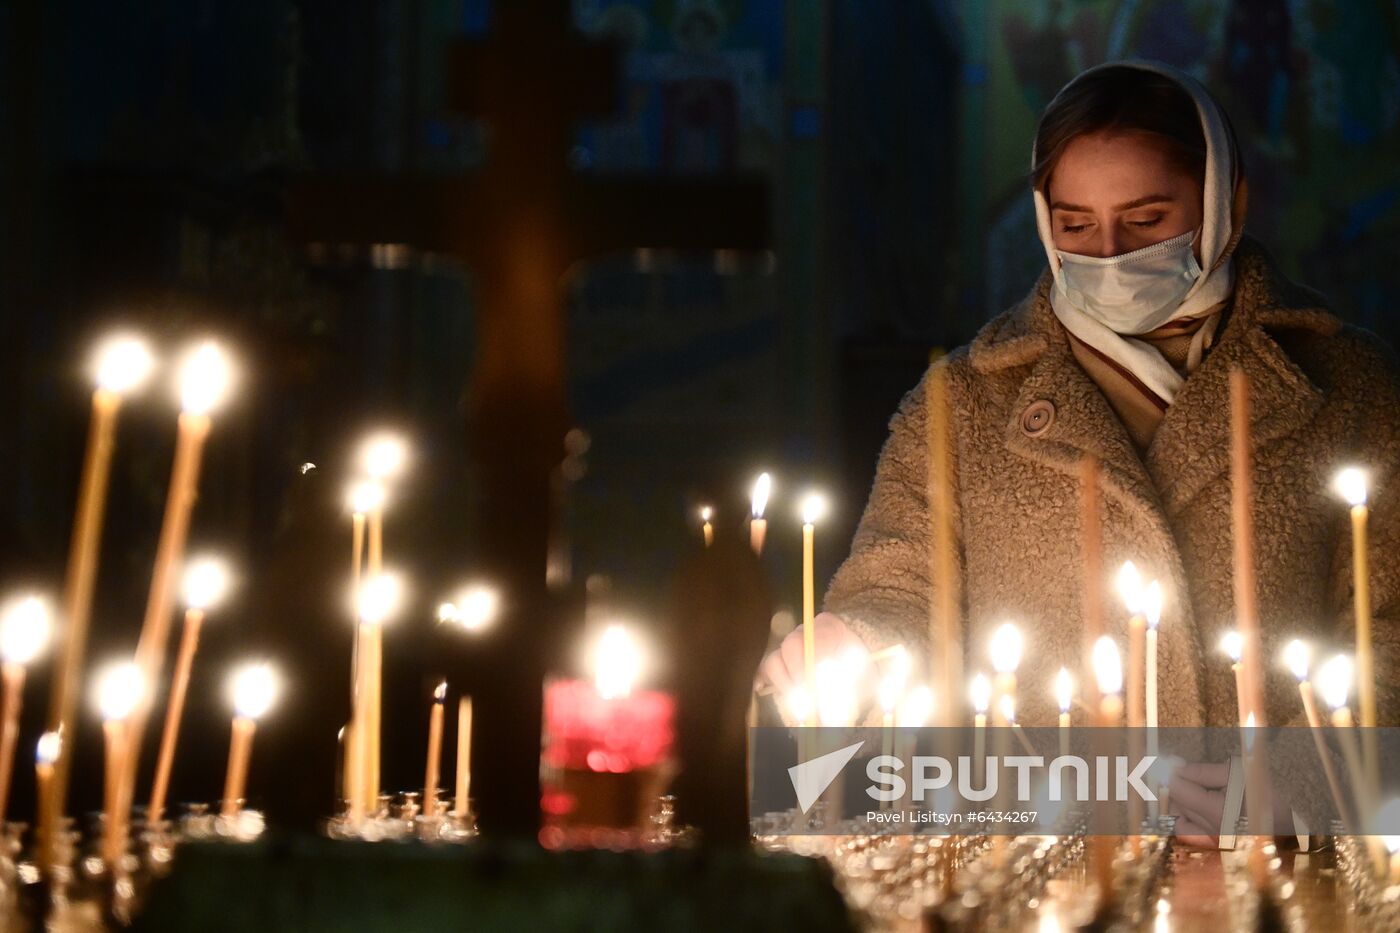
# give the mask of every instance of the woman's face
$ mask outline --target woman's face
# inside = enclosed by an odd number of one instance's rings
[[[1129,252],[1193,231],[1202,224],[1203,197],[1200,185],[1190,173],[1183,171],[1169,160],[1160,139],[1142,132],[1103,132],[1075,137],[1066,146],[1055,165],[1048,184],[1047,199],[1050,204],[1054,246],[1064,252],[1106,258]],[[1199,241],[1195,248],[1199,260]]]

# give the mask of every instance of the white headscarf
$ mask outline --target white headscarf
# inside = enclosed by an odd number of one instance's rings
[[[1084,71],[1061,90],[1061,94],[1086,76],[1109,67],[1130,67],[1163,75],[1181,86],[1196,104],[1207,149],[1203,193],[1203,222],[1200,237],[1202,275],[1187,293],[1171,320],[1196,316],[1226,299],[1233,289],[1233,268],[1228,252],[1233,247],[1232,211],[1240,175],[1234,140],[1222,110],[1197,80],[1167,65],[1149,61],[1132,60],[1106,63]],[[1043,193],[1037,189],[1033,192],[1038,232],[1055,279],[1050,301],[1057,318],[1070,333],[1128,370],[1169,405],[1185,380],[1159,351],[1148,342],[1119,334],[1074,305],[1065,289],[1053,237],[1050,208]],[[1209,326],[1199,329],[1194,340],[1203,342],[1214,328]],[[1202,349],[1193,343],[1191,357],[1198,360]]]

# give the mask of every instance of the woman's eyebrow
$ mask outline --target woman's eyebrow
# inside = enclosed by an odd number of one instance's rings
[[[1149,204],[1176,201],[1174,197],[1162,194],[1151,194],[1114,206],[1113,210],[1119,212],[1129,210]],[[1051,209],[1082,213],[1094,213],[1091,208],[1061,201],[1057,201],[1051,204]]]

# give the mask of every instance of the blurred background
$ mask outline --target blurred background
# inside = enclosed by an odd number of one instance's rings
[[[87,353],[114,326],[142,329],[168,354],[197,337],[219,336],[241,362],[237,397],[215,419],[191,550],[218,549],[234,562],[242,586],[207,629],[174,786],[175,800],[216,796],[227,735],[223,672],[249,652],[277,658],[289,672],[286,701],[260,734],[251,783],[277,814],[306,819],[328,812],[336,732],[346,705],[351,624],[345,606],[350,534],[342,496],[355,443],[369,429],[392,426],[412,443],[413,465],[388,517],[387,560],[410,574],[413,601],[387,638],[386,747],[421,748],[430,686],[471,663],[470,640],[434,626],[435,603],[491,563],[493,548],[471,425],[479,365],[533,379],[565,420],[548,439],[558,463],[558,520],[550,566],[617,614],[665,631],[665,599],[676,565],[701,546],[700,506],[737,525],[758,471],[775,475],[767,564],[779,608],[799,606],[797,494],[811,486],[827,492],[833,508],[817,534],[819,582],[844,558],[894,406],[918,380],[933,349],[957,347],[1027,290],[1043,265],[1025,180],[1035,119],[1058,88],[1081,69],[1115,57],[1154,57],[1196,74],[1222,99],[1241,137],[1252,186],[1248,225],[1291,275],[1329,295],[1340,315],[1395,340],[1400,246],[1400,14],[1395,3],[946,0],[589,0],[528,4],[538,19],[504,37],[489,0],[66,0],[6,4],[0,14],[0,586],[60,590],[88,410]],[[476,258],[509,233],[512,201],[478,185],[504,141],[562,120],[555,185],[603,193],[561,202],[575,231],[557,282],[558,318],[513,328],[482,313]],[[90,656],[102,660],[135,644],[175,438],[173,394],[162,381],[123,412]],[[79,808],[97,804],[96,728],[79,735]],[[46,667],[35,670],[20,748],[25,761],[48,699]],[[416,752],[386,766],[387,786],[412,786],[422,768]],[[567,51],[583,39],[617,49],[607,68]],[[461,63],[494,47],[494,84]],[[22,768],[12,810],[27,813],[33,784]],[[605,106],[573,104],[600,84]],[[702,223],[687,213],[719,191]]]

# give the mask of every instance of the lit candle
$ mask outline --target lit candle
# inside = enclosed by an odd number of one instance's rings
[[[127,830],[127,808],[122,801],[122,791],[130,740],[129,721],[146,692],[145,679],[139,667],[133,663],[122,663],[109,668],[99,676],[97,683],[97,702],[103,721],[104,749],[104,811],[102,856],[113,876],[118,874],[126,848]]]
[[[148,818],[155,823],[162,819],[178,739],[178,735],[194,657],[197,651],[199,635],[206,612],[223,597],[228,587],[229,577],[227,569],[222,562],[214,558],[205,557],[190,562],[184,576],[183,590],[186,607],[182,636],[169,694],[166,716],[148,810]]]
[[[408,462],[408,447],[404,440],[397,435],[389,432],[379,432],[368,437],[363,443],[360,449],[360,464],[364,474],[373,480],[385,482],[398,477],[404,472]]]
[[[594,684],[598,695],[604,699],[620,699],[630,695],[638,682],[644,665],[641,646],[626,626],[616,623],[607,625],[597,643],[593,656]]]
[[[1311,658],[1311,649],[1306,643],[1298,639],[1293,639],[1286,645],[1283,654],[1284,664],[1298,681],[1299,690],[1306,717],[1310,727],[1315,729],[1320,727],[1321,723],[1314,699],[1314,693],[1309,677]]]
[[[765,544],[767,522],[764,515],[771,492],[772,481],[769,473],[763,472],[756,480],[753,487],[751,497],[750,543],[755,555],[761,555]]]
[[[960,580],[956,570],[956,545],[953,524],[954,501],[953,474],[949,426],[948,370],[946,360],[936,361],[925,379],[926,388],[928,469],[926,496],[932,521],[929,574],[933,592],[929,605],[929,676],[945,686],[939,696],[938,726],[955,727],[960,719],[955,691],[951,687],[963,682],[963,658]]]
[[[994,631],[989,644],[989,651],[991,663],[996,675],[994,686],[994,694],[999,705],[1001,697],[1014,697],[1016,690],[1016,673],[1024,651],[1024,640],[1018,628],[1010,623],[1004,623]]]
[[[357,691],[363,679],[360,669],[362,649],[359,638],[359,626],[355,625],[352,636],[350,691],[351,721],[342,730],[341,750],[342,754],[341,781],[342,796],[349,804],[351,821],[357,823],[363,804],[363,798],[361,765],[363,760],[359,737],[355,730],[353,712],[357,703]],[[386,495],[385,487],[379,480],[363,480],[350,487],[349,498],[352,520],[352,565],[351,586],[352,602],[357,606],[364,569],[366,526],[369,513],[382,511]]]
[[[149,689],[139,699],[126,726],[128,751],[121,756],[123,769],[119,799],[122,810],[130,808],[146,720],[153,697],[149,695],[159,680],[165,657],[172,617],[171,603],[175,594],[175,576],[182,563],[190,520],[196,498],[203,449],[211,426],[210,414],[227,395],[233,377],[229,359],[215,343],[204,342],[187,355],[180,366],[178,382],[182,408],[178,423],[177,441],[164,514],[142,629],[134,658]]]
[[[1347,703],[1354,676],[1354,667],[1351,658],[1338,654],[1320,667],[1317,676],[1317,686],[1323,700],[1332,711],[1330,719],[1338,737],[1339,744],[1347,767],[1355,797],[1358,801],[1358,814],[1372,811],[1369,787],[1365,781],[1363,766],[1353,729],[1354,721]]]
[[[887,675],[879,681],[877,688],[877,698],[882,714],[882,727],[886,730],[891,729],[895,724],[895,714],[901,698],[902,684],[892,675]],[[888,743],[892,740],[887,731],[884,740],[887,745],[884,755],[891,754]]]
[[[1137,760],[1141,758],[1143,750],[1141,729],[1145,726],[1145,665],[1146,643],[1145,589],[1141,576],[1132,561],[1123,563],[1117,578],[1119,593],[1130,616],[1127,627],[1128,643],[1128,666],[1125,686],[1130,759]],[[1142,800],[1136,795],[1130,795],[1128,801],[1129,849],[1135,857],[1140,851],[1142,816]]]
[[[1059,756],[1067,756],[1069,752],[1071,717],[1070,712],[1072,704],[1074,688],[1073,678],[1067,668],[1061,667],[1057,674],[1055,682],[1055,694],[1059,708]]]
[[[1123,564],[1118,575],[1117,582],[1120,595],[1130,615],[1128,626],[1128,665],[1126,685],[1127,703],[1127,723],[1130,728],[1140,728],[1145,726],[1145,647],[1146,635],[1145,590],[1141,576],[1133,563],[1129,561]]]
[[[1093,645],[1104,632],[1102,586],[1102,534],[1100,508],[1100,464],[1096,456],[1087,455],[1080,461],[1080,515],[1082,544],[1084,628],[1084,655],[1090,662],[1085,687],[1090,694],[1097,687],[1092,664]],[[1086,695],[1085,702],[1092,708],[1097,699]]]
[[[867,659],[863,653],[852,652],[838,659],[827,658],[817,664],[817,709],[818,720],[822,726],[833,727],[853,726],[859,711],[858,683]]]
[[[1145,713],[1147,730],[1146,739],[1146,752],[1149,757],[1157,758],[1159,751],[1158,720],[1159,707],[1158,696],[1158,631],[1164,599],[1163,589],[1157,580],[1153,580],[1147,586],[1144,597],[1144,609],[1147,625],[1146,638]],[[1163,796],[1166,792],[1165,786],[1159,781],[1157,799],[1148,803],[1149,816],[1155,823],[1162,809]]]
[[[381,781],[382,660],[382,629],[375,625],[368,633],[373,643],[362,647],[371,668],[367,681],[372,690],[366,701],[369,709],[368,732],[356,738],[364,747],[364,759],[368,768],[364,788],[368,806],[372,811],[377,805]],[[371,481],[383,484],[402,475],[408,462],[408,447],[401,438],[389,432],[381,432],[370,437],[362,444],[360,457],[362,468]],[[379,576],[383,570],[383,547],[384,505],[382,500],[367,512],[366,574],[372,577]]]
[[[36,747],[35,767],[36,781],[36,797],[38,804],[40,825],[44,825],[48,815],[45,809],[52,801],[50,790],[54,776],[55,764],[61,753],[62,739],[59,732],[46,732],[41,735]]]
[[[356,706],[352,729],[359,757],[357,780],[361,791],[361,805],[366,813],[373,814],[378,807],[380,766],[377,756],[380,745],[382,681],[382,628],[397,612],[402,596],[402,581],[396,574],[380,572],[366,577],[361,588],[358,603],[360,659],[359,669],[360,681],[356,689]]]
[[[1260,647],[1254,548],[1252,438],[1250,427],[1250,389],[1248,377],[1239,367],[1232,367],[1230,375],[1231,427],[1231,486],[1234,572],[1233,576],[1236,613],[1241,641],[1240,656],[1241,711],[1254,713],[1261,728],[1268,725],[1263,706],[1262,680],[1259,655]],[[1256,789],[1263,777],[1261,772],[1251,775],[1249,786]],[[1247,718],[1241,714],[1241,724]]]
[[[16,598],[0,612],[0,677],[3,681],[3,723],[0,727],[0,821],[6,816],[9,791],[12,781],[26,668],[47,646],[52,632],[52,617],[48,604],[36,595]]]
[[[423,796],[423,811],[425,816],[432,817],[437,815],[439,775],[442,749],[444,708],[447,684],[444,680],[435,689],[431,706],[427,747],[427,756]]]
[[[1375,729],[1377,721],[1371,627],[1367,532],[1368,520],[1368,479],[1364,471],[1354,466],[1340,471],[1335,480],[1336,490],[1349,505],[1352,523],[1354,604],[1356,630],[1355,645],[1358,709],[1362,729],[1363,759],[1367,778],[1373,793],[1379,790],[1379,768]]]
[[[496,619],[499,613],[501,601],[499,591],[492,587],[484,584],[475,584],[463,589],[456,600],[440,604],[437,614],[438,623],[448,623],[453,624],[470,633],[480,632],[488,628]]]
[[[1332,764],[1332,758],[1327,748],[1322,728],[1323,724],[1316,705],[1313,686],[1309,678],[1311,650],[1305,642],[1295,639],[1287,644],[1284,651],[1284,662],[1298,682],[1299,691],[1306,718],[1337,809],[1338,816],[1346,825],[1348,818],[1341,787]]]
[[[47,721],[49,731],[69,734],[73,732],[95,585],[117,418],[123,398],[145,383],[155,363],[144,340],[124,335],[102,343],[97,353],[92,411],[71,536],[62,603],[63,625],[59,638],[57,667],[52,683]],[[50,842],[65,805],[70,757],[61,746],[52,777],[39,801],[40,818],[37,836],[39,867],[47,873],[51,854]]]
[[[906,693],[899,705],[895,717],[895,724],[899,727],[921,727],[926,724],[933,710],[934,700],[932,690],[926,685],[918,685]]]
[[[987,713],[991,700],[992,684],[984,673],[976,673],[970,683],[969,696],[974,712],[973,720],[974,730],[974,749],[973,760],[980,780],[985,773],[985,752]]]
[[[1147,586],[1144,596],[1144,612],[1147,626],[1146,641],[1145,720],[1149,731],[1147,737],[1149,755],[1156,755],[1158,738],[1157,734],[1159,709],[1158,698],[1158,631],[1164,599],[1162,587],[1158,581],[1154,580]]]
[[[810,696],[817,697],[815,644],[813,622],[815,611],[814,546],[815,523],[821,516],[825,507],[824,499],[813,492],[804,498],[802,508],[803,556],[803,622],[804,668],[806,688]],[[813,717],[816,712],[814,703],[808,715]],[[806,725],[815,725],[815,719],[809,719]]]
[[[1249,712],[1246,705],[1246,689],[1244,681],[1244,672],[1242,663],[1243,639],[1238,630],[1229,630],[1223,634],[1219,642],[1219,648],[1231,661],[1231,667],[1235,678],[1237,697],[1237,713],[1239,725],[1243,726],[1247,719]]]
[[[1092,653],[1092,664],[1100,700],[1099,707],[1098,726],[1102,728],[1115,728],[1121,726],[1123,675],[1121,657],[1117,643],[1109,636],[1104,635],[1095,640]],[[1113,879],[1113,858],[1116,842],[1114,837],[1106,835],[1091,836],[1091,859],[1099,892],[1099,909],[1102,914],[1114,900]]]
[[[232,691],[235,714],[232,724],[230,746],[221,813],[226,818],[236,817],[242,810],[256,722],[269,710],[278,692],[277,679],[268,664],[252,664],[239,669],[233,676]]]
[[[1010,729],[1016,736],[1026,754],[1032,756],[1038,755],[1016,718],[1015,699],[1012,695],[1003,695],[1000,699],[1000,714],[1004,725]]]
[[[712,546],[714,537],[713,528],[711,520],[713,516],[713,508],[707,505],[700,508],[700,514],[702,521],[702,537],[706,548]]]
[[[460,818],[465,818],[469,811],[469,797],[471,770],[472,708],[472,697],[464,696],[459,699],[458,718],[457,722],[458,730],[455,815]]]
[[[905,691],[898,703],[893,716],[893,725],[898,728],[918,728],[926,725],[934,711],[934,696],[930,687],[921,684]],[[892,753],[907,761],[913,753],[917,740],[917,736],[902,736],[894,743]]]

